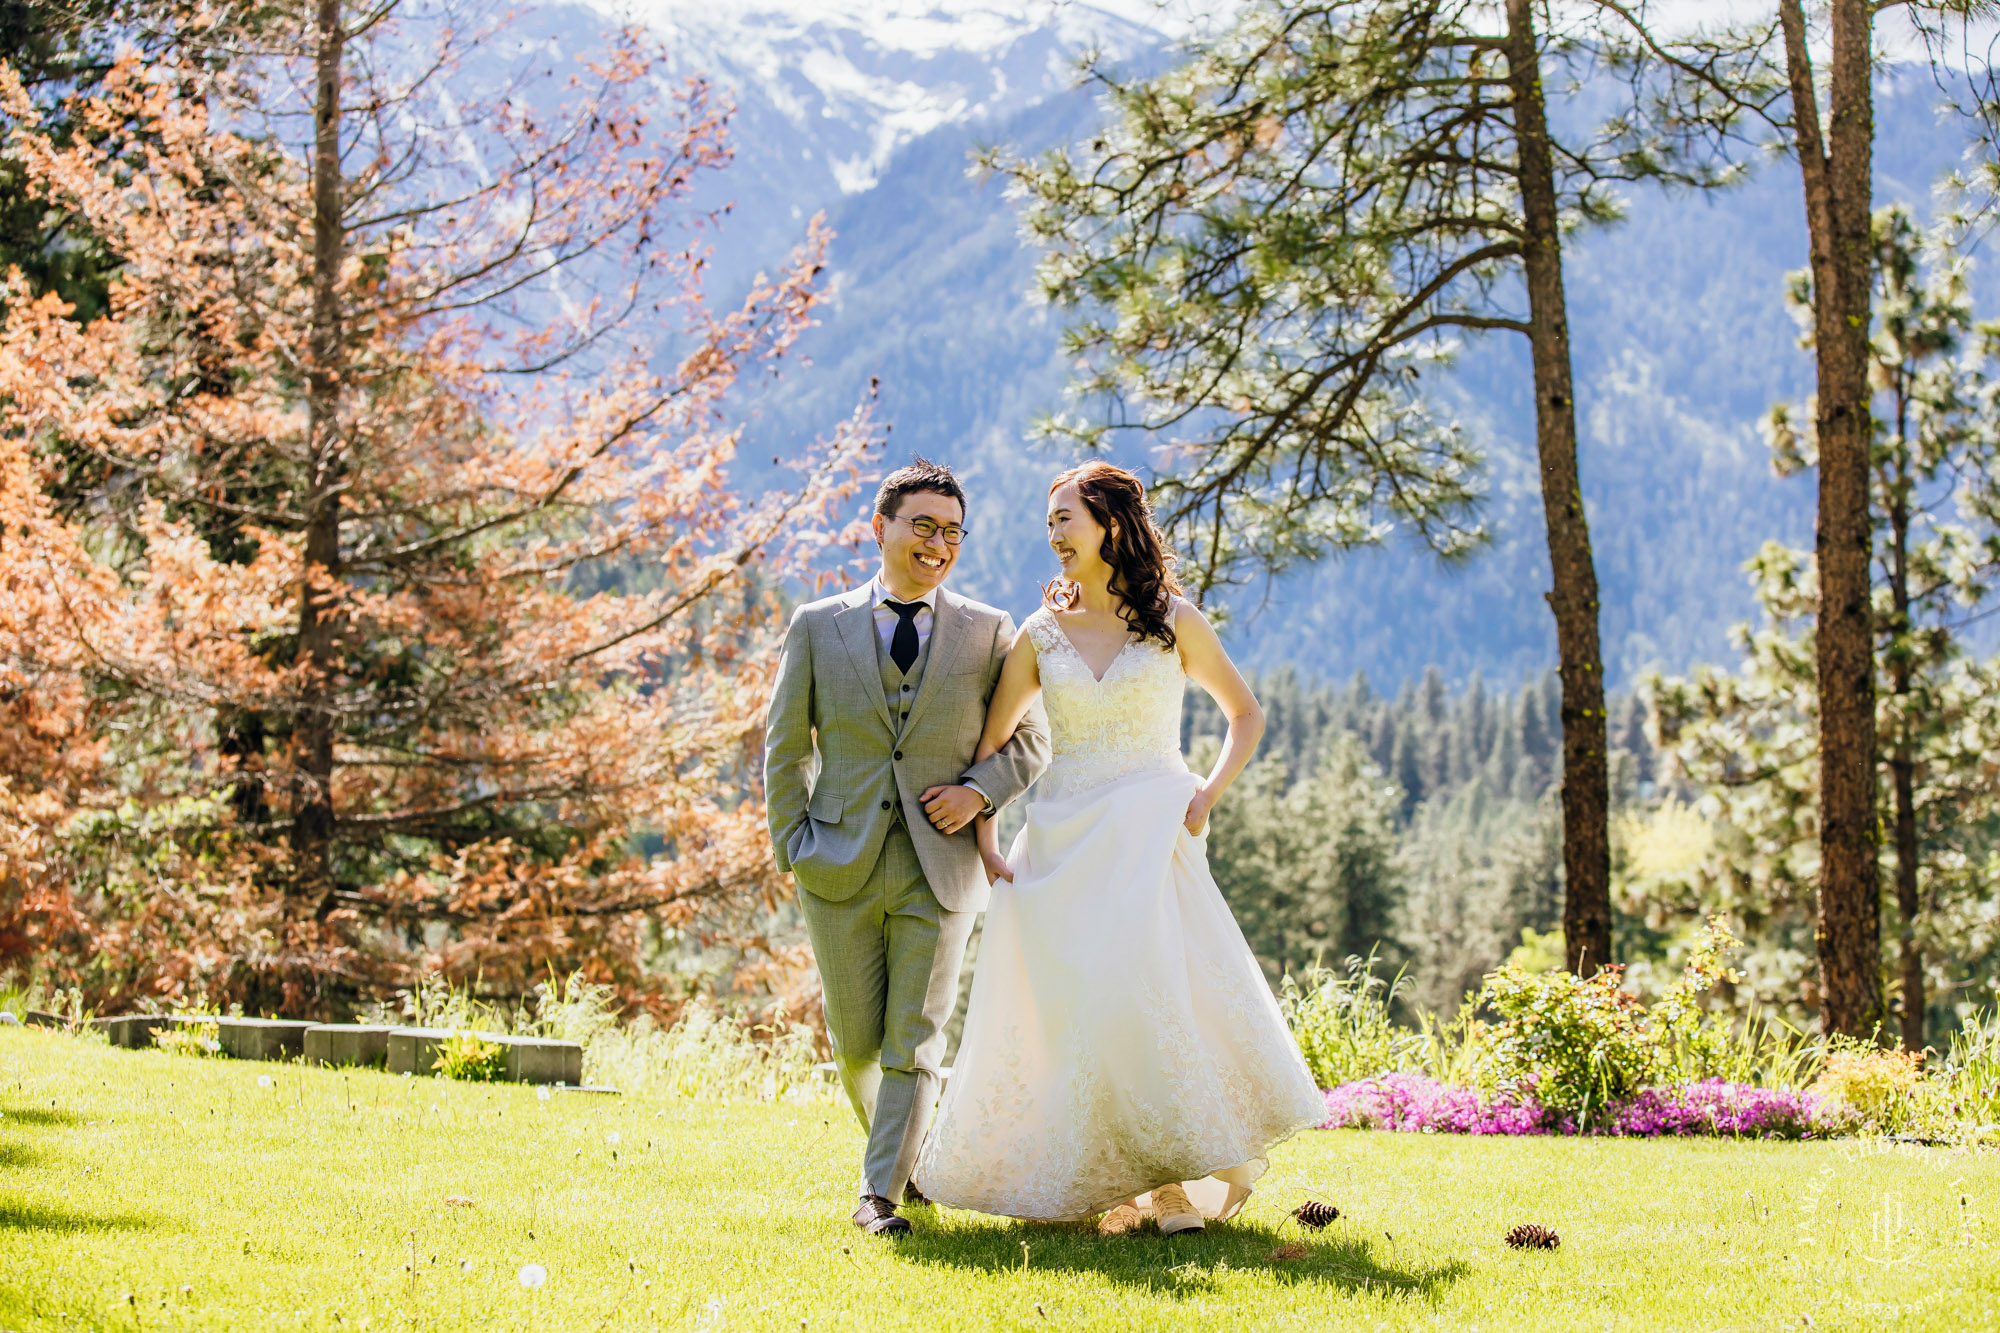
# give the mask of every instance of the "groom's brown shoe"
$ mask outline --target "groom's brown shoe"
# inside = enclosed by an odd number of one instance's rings
[[[912,1229],[909,1221],[897,1215],[895,1205],[880,1195],[864,1195],[851,1221],[870,1235],[889,1235],[907,1233]]]

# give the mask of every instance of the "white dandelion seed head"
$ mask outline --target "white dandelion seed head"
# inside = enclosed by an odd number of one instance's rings
[[[258,1080],[258,1086],[261,1088],[269,1088],[274,1086],[274,1081],[272,1077],[268,1075],[259,1075]]]
[[[551,1099],[551,1090],[546,1086],[542,1086],[537,1089],[537,1099],[545,1103]]]
[[[532,1290],[539,1290],[546,1284],[548,1275],[546,1269],[540,1264],[530,1263],[523,1266],[518,1272],[518,1281],[525,1288]]]
[[[621,1142],[621,1135],[617,1130],[607,1132],[605,1136],[605,1140],[607,1144],[615,1146]]]

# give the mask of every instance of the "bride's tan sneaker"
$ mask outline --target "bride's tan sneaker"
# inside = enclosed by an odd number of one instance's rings
[[[1203,1219],[1180,1184],[1170,1184],[1157,1187],[1151,1192],[1151,1202],[1161,1233],[1169,1235],[1204,1228]]]
[[[1118,1205],[1099,1218],[1097,1229],[1100,1235],[1109,1236],[1123,1235],[1142,1227],[1143,1215],[1135,1205],[1129,1202]]]

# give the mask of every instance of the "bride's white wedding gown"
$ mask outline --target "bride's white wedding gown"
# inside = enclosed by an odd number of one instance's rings
[[[960,1051],[914,1175],[933,1201],[997,1215],[1050,1220],[1081,1220],[1161,1184],[1182,1181],[1205,1216],[1226,1218],[1240,1208],[1272,1145],[1325,1118],[1324,1105],[1259,967],[1207,868],[1205,838],[1189,834],[1182,820],[1200,780],[1187,769],[1179,747],[1185,678],[1177,654],[1150,641],[1128,643],[1099,681],[1046,608],[1024,624],[1036,650],[1054,752],[1009,857],[1015,879],[996,883],[981,939]]]

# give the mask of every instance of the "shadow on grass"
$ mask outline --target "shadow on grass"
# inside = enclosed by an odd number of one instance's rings
[[[0,1198],[0,1232],[33,1232],[74,1233],[139,1230],[154,1227],[153,1220],[134,1214],[93,1215],[16,1199]],[[74,1116],[58,1108],[0,1105],[0,1129],[20,1131],[47,1130],[69,1127],[78,1123]],[[49,1165],[49,1156],[36,1142],[18,1137],[0,1138],[0,1169],[28,1170]]]
[[[29,1145],[8,1140],[0,1140],[0,1169],[22,1169],[43,1165],[46,1160],[46,1155]]]
[[[139,1230],[150,1229],[154,1224],[150,1219],[130,1214],[100,1216],[80,1213],[40,1204],[0,1199],[0,1231],[89,1232]]]
[[[0,1103],[0,1131],[25,1131],[70,1127],[77,1123],[72,1115],[54,1107],[25,1107]],[[24,1169],[44,1165],[47,1157],[34,1143],[15,1137],[0,1138],[0,1169]]]
[[[1096,1273],[1107,1280],[1168,1296],[1214,1293],[1224,1271],[1258,1271],[1290,1284],[1321,1284],[1349,1291],[1412,1294],[1429,1301],[1470,1272],[1470,1266],[1458,1259],[1435,1265],[1400,1266],[1379,1256],[1373,1240],[1335,1235],[1301,1238],[1264,1226],[1239,1222],[1212,1226],[1202,1232],[1165,1238],[1150,1229],[1121,1238],[1100,1237],[1092,1227],[1018,1223],[995,1225],[924,1226],[892,1242],[899,1258],[918,1263],[965,1268],[990,1273],[1027,1269]]]
[[[74,1115],[54,1107],[26,1107],[10,1104],[0,1104],[0,1127],[54,1128],[75,1126],[79,1123]]]

